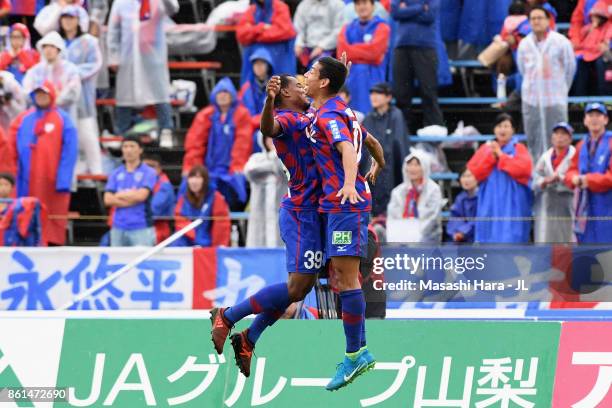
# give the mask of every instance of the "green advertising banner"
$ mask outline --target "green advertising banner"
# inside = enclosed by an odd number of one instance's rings
[[[374,370],[366,373],[349,386],[333,393],[323,389],[344,353],[344,337],[341,321],[281,321],[264,333],[257,345],[249,379],[238,374],[230,344],[226,344],[224,355],[217,355],[213,350],[210,339],[210,324],[208,320],[145,319],[137,320],[56,319],[56,333],[63,331],[61,351],[54,362],[50,355],[37,368],[44,371],[46,363],[56,374],[55,386],[68,388],[68,403],[56,402],[53,406],[119,407],[132,408],[152,406],[169,407],[358,407],[531,407],[550,407],[561,323],[438,321],[367,321],[368,345],[378,362]],[[16,364],[15,373],[23,386],[33,386],[31,378],[26,381],[19,376],[28,375],[18,358],[7,362]],[[16,343],[5,347],[10,336],[5,333],[0,335],[0,347],[5,355],[19,348]],[[58,349],[51,344],[50,351]],[[34,340],[24,346],[36,344]]]

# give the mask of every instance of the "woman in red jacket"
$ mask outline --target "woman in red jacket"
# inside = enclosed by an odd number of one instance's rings
[[[571,16],[570,27],[568,35],[572,43],[575,47],[579,44],[580,38],[580,34],[584,26],[589,25],[589,13],[591,9],[599,0],[579,0]],[[607,7],[612,7],[612,0],[603,0]]]
[[[606,68],[606,63],[604,60],[604,54],[610,51],[610,46],[612,39],[612,21],[610,21],[610,15],[606,1],[600,0],[589,11],[590,24],[583,27],[580,33],[579,41],[574,46],[576,55],[579,59],[577,69],[577,73],[575,81],[575,95],[610,95],[612,91],[610,84],[606,82],[605,74]]]
[[[477,217],[482,219],[475,222],[475,243],[525,243],[529,242],[531,222],[523,220],[532,214],[532,194],[529,188],[532,170],[532,161],[527,147],[517,141],[514,135],[515,130],[512,117],[507,114],[500,114],[496,119],[494,128],[495,140],[487,142],[481,146],[467,164],[467,166],[479,183],[477,213]]]
[[[286,73],[291,75],[296,72],[296,58],[293,45],[296,35],[288,6],[282,0],[251,0],[251,4],[239,22],[236,32],[236,39],[243,48],[243,61],[241,75],[241,84],[248,80],[252,79],[253,74],[249,63],[251,55],[259,48],[265,48],[271,55],[275,63],[275,70],[272,74]]]
[[[0,55],[0,70],[5,70],[11,72],[15,77],[20,84],[26,72],[39,61],[39,55],[37,51],[31,48],[30,39],[30,33],[27,27],[23,24],[19,23],[15,23],[10,27],[9,34],[10,41],[6,49]]]

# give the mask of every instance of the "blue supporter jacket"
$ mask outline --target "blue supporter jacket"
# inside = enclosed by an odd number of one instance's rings
[[[455,233],[462,233],[465,239],[461,242],[466,242],[470,243],[474,242],[475,221],[466,220],[465,218],[472,218],[476,217],[477,212],[478,198],[477,194],[472,197],[470,197],[466,191],[462,191],[456,198],[451,208],[451,218],[464,218],[463,220],[458,219],[449,221],[447,225],[447,234],[452,242]]]
[[[586,175],[589,189],[582,190],[586,203],[586,214],[579,214],[588,217],[612,217],[612,170],[611,166],[612,144],[612,131],[607,131],[602,135],[594,152],[594,157],[589,157],[589,151],[590,137],[583,141],[577,146],[578,152],[574,157],[571,167],[566,176],[566,184],[575,174]],[[588,220],[584,232],[577,232],[578,243],[612,243],[612,221],[598,219],[600,220]]]
[[[477,213],[478,218],[491,218],[487,220],[479,220],[475,227],[475,242],[482,243],[529,243],[530,221],[521,219],[532,216],[532,192],[529,186],[531,179],[532,162],[527,148],[514,139],[502,147],[503,154],[498,160],[494,157],[488,144],[483,144],[469,161],[467,166],[479,182]]]
[[[485,46],[490,44],[494,36],[500,33],[504,20],[508,14],[508,8],[513,0],[464,0],[460,21],[458,38],[468,44],[479,46]]]
[[[253,53],[262,48],[267,50],[275,62],[275,74],[285,73],[291,75],[296,74],[296,59],[294,51],[295,37],[295,31],[292,24],[289,9],[284,2],[275,0],[264,0],[263,4],[252,0],[240,23],[236,33],[237,40],[243,47],[242,61],[249,61]],[[249,64],[242,64],[241,77],[241,84],[252,79],[252,71]],[[260,24],[267,24],[266,34],[257,34]]]
[[[33,197],[24,197],[13,200],[4,211],[0,212],[0,246],[39,246],[44,244],[42,233],[43,218],[41,205],[39,200]]]
[[[370,88],[377,83],[385,82],[388,61],[386,57],[389,41],[390,29],[387,23],[380,17],[374,16],[370,21],[363,23],[357,18],[343,27],[339,35],[337,50],[338,58],[345,51],[352,64],[350,72],[346,85],[351,93],[350,107],[362,112],[369,112],[371,108],[369,93]]]
[[[391,16],[398,23],[395,30],[395,47],[404,46],[410,46],[428,48],[437,48],[436,39],[437,35],[435,22],[436,18],[439,13],[440,4],[439,0],[408,1],[398,0],[392,0],[391,5]],[[401,2],[405,4],[405,7],[400,7]],[[426,11],[424,5],[429,6]]]

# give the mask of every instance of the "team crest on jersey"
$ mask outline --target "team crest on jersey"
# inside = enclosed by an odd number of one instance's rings
[[[330,120],[329,123],[330,130],[333,136],[333,139],[335,140],[339,140],[341,139],[341,135],[337,122],[334,120]]]
[[[352,242],[352,231],[333,231],[332,240],[332,244],[335,245],[350,245]]]

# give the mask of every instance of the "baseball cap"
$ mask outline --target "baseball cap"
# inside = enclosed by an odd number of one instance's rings
[[[559,122],[552,128],[553,132],[557,130],[558,129],[563,129],[569,133],[571,135],[573,135],[574,130],[572,126],[569,123],[565,122]]]
[[[392,95],[392,90],[391,86],[387,83],[382,82],[384,83],[380,83],[373,85],[370,89],[370,93],[379,93],[387,95]]]
[[[593,102],[595,103],[590,103],[586,106],[585,110],[585,114],[595,110],[607,116],[608,115],[607,110],[605,105],[599,102]]]
[[[50,94],[52,93],[51,89],[45,84],[41,84],[41,85],[35,87],[33,91],[33,92],[40,91]]]

